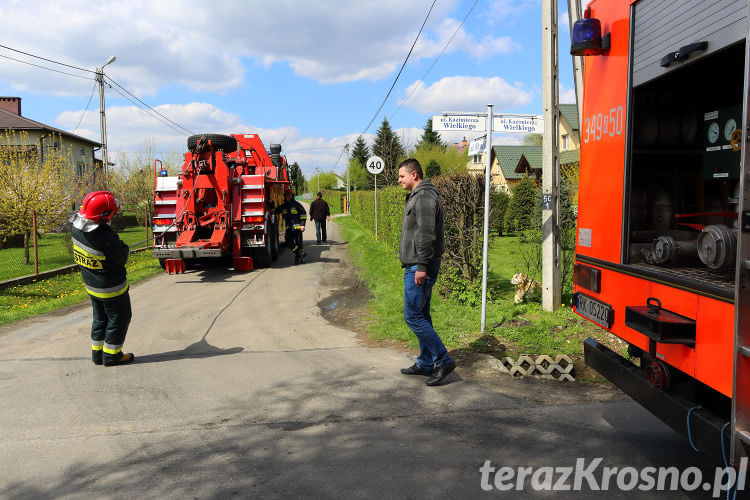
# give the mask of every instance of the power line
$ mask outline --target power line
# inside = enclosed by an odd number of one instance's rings
[[[98,84],[99,83],[95,82],[93,88],[86,106],[76,126],[71,133],[75,133],[76,131],[79,127],[87,111],[93,97],[93,96]]]
[[[434,0],[413,43],[403,63],[390,88],[382,103],[368,124],[363,131],[361,135],[364,135],[378,116],[383,107],[387,101],[405,66],[418,40],[434,6],[437,0]]]
[[[59,73],[66,75],[89,80],[94,80],[94,78],[90,78],[82,75],[78,75],[71,73],[40,65],[18,59],[2,54],[0,54],[0,58],[1,57],[18,62],[39,68]]]
[[[153,108],[144,102],[111,78],[105,74],[105,78],[128,94],[138,101],[140,103],[145,106],[150,110],[184,131],[179,133],[186,132],[191,135],[196,133],[192,131],[175,122]]]
[[[144,109],[141,105],[130,97],[118,89],[113,87],[111,87],[114,91],[133,104],[139,109],[148,115],[179,134],[184,136],[184,132],[169,123],[162,120],[157,116],[151,113],[148,109]]]
[[[3,45],[0,45],[0,48],[2,48],[19,53],[32,57],[56,64],[78,70],[91,73],[95,73],[95,71],[64,63],[50,59],[39,56],[26,52]]]
[[[460,24],[448,41],[440,53],[425,72],[421,78],[423,83],[427,75],[433,68],[452,42],[454,38],[463,26],[470,15],[478,3],[479,0],[475,0],[475,2],[464,17]],[[392,115],[393,118],[402,108],[416,90],[416,86],[412,90]]]
[[[338,145],[334,146],[329,146],[309,147],[305,147],[289,149],[284,149],[284,152],[294,152],[311,150],[330,149],[337,149],[345,146],[343,145]]]

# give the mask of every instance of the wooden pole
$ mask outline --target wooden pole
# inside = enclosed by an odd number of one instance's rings
[[[37,275],[39,274],[38,261],[38,251],[37,228],[37,219],[36,212],[35,209],[32,213],[33,231],[33,236],[34,258],[34,274]]]
[[[144,209],[144,219],[145,237],[146,245],[147,249],[150,246],[149,241],[149,210],[147,205]]]

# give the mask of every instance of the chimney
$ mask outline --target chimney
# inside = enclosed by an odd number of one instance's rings
[[[464,149],[467,145],[467,141],[465,137],[464,137],[461,144]]]
[[[0,109],[13,113],[21,117],[21,97],[0,97]]]

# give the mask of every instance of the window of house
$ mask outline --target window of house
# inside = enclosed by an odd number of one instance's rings
[[[78,162],[76,166],[76,177],[79,181],[83,178],[85,171],[85,164],[82,162]]]
[[[80,147],[80,154],[82,157],[85,153],[85,151],[84,147]]]
[[[473,163],[476,164],[481,164],[482,162],[482,155],[480,154],[476,154],[478,155],[473,155]]]
[[[53,144],[53,150],[59,150],[60,148],[60,143],[58,141],[54,141]]]
[[[561,150],[568,150],[569,148],[569,138],[568,134],[562,134],[561,139]]]

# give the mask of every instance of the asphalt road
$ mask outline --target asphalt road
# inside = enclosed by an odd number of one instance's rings
[[[364,346],[353,332],[330,325],[321,315],[318,303],[343,285],[336,277],[346,253],[336,227],[331,225],[332,246],[308,246],[308,262],[295,267],[287,249],[273,268],[240,274],[214,269],[160,276],[131,287],[134,316],[124,349],[136,354],[136,364],[107,368],[91,364],[89,348],[90,307],[85,305],[0,329],[0,495],[4,498],[226,498],[230,497],[431,498],[489,496],[512,498],[705,498],[707,493],[619,491],[585,492],[531,491],[528,479],[523,491],[483,491],[480,469],[487,460],[494,467],[574,467],[579,456],[588,462],[603,457],[601,467],[696,466],[713,475],[712,467],[679,436],[630,400],[539,405],[462,377],[460,366],[446,387],[427,388],[422,377],[404,377],[397,370],[412,363],[406,350]],[[307,226],[306,239],[314,238],[314,227]]]

